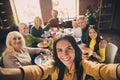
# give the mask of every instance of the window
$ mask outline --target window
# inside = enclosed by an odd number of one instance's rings
[[[78,13],[77,9],[78,11],[78,3],[77,5],[78,1],[77,3],[78,0],[52,0],[52,4],[53,8],[54,9],[58,10],[59,14],[59,17],[65,19],[70,20],[68,19],[75,18],[76,18]]]
[[[41,12],[40,9],[39,0],[10,0],[11,6],[12,6],[12,10],[14,14],[14,19],[15,17],[16,24],[20,22],[32,23],[33,22],[35,17],[38,16],[42,17],[41,16]]]

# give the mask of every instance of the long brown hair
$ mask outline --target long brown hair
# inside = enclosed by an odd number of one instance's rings
[[[97,32],[96,43],[94,47],[94,52],[98,52],[99,48],[99,45],[98,45],[100,41],[100,37],[99,32],[97,28],[97,25],[91,25],[93,26],[89,26],[87,33],[87,46],[88,48],[91,40],[91,38],[89,36],[89,30],[92,29],[93,29]]]
[[[81,79],[82,77],[83,72],[83,68],[79,63],[81,62],[82,58],[82,53],[75,40],[72,36],[67,35],[65,36],[64,36],[56,40],[53,45],[53,49],[54,55],[53,56],[55,60],[55,67],[56,65],[59,69],[58,80],[63,80],[64,76],[65,69],[65,65],[62,63],[58,57],[57,53],[56,48],[57,43],[61,40],[65,40],[69,42],[70,42],[70,43],[75,50],[75,62],[74,60],[75,64],[75,67],[77,75],[77,80]]]

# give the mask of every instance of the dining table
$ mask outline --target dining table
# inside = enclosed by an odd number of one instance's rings
[[[56,31],[50,30],[47,32],[46,31],[44,35],[43,33],[43,41],[39,42],[37,45],[37,47],[48,49],[52,51],[53,47],[53,44],[54,40],[62,36],[66,35],[70,35],[74,36],[74,34],[72,30],[72,28],[68,28],[64,29],[59,29],[59,31],[54,30]],[[39,53],[41,54],[37,56],[34,61],[36,64],[42,64],[46,62],[50,57],[51,59],[51,55],[46,54],[42,53]],[[79,42],[81,41],[81,38],[74,37],[76,41],[76,42],[80,44]],[[43,57],[44,57],[44,58],[43,59]]]

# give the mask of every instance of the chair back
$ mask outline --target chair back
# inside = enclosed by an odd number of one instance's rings
[[[108,63],[114,63],[115,57],[117,53],[118,49],[118,48],[115,44],[111,43],[108,43],[106,47],[106,58],[105,62]]]

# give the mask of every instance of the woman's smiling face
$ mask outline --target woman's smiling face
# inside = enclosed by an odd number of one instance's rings
[[[97,37],[97,33],[94,29],[90,29],[89,32],[89,37],[92,39],[96,39]]]
[[[10,43],[12,47],[16,50],[18,50],[22,49],[23,44],[22,39],[22,37],[17,34],[16,35],[15,34],[13,38],[12,36]]]
[[[72,65],[74,62],[75,55],[75,51],[71,44],[69,44],[71,43],[66,40],[61,40],[57,43],[56,48],[58,57],[67,68],[70,69]]]

